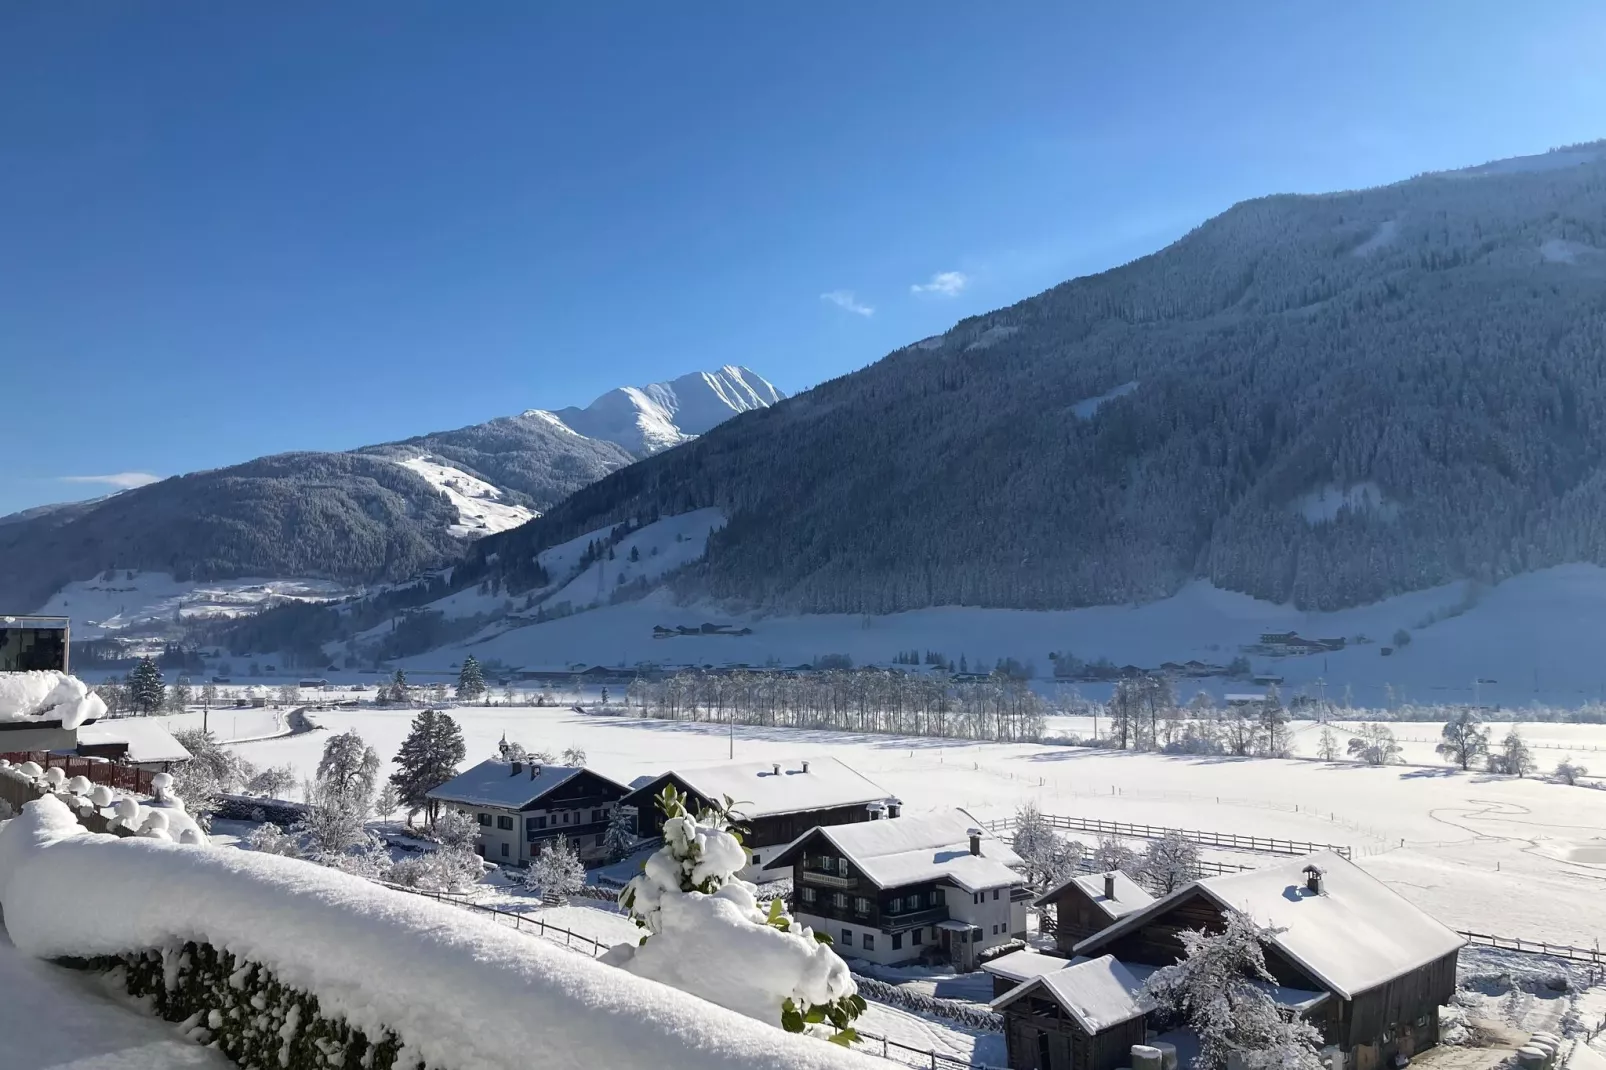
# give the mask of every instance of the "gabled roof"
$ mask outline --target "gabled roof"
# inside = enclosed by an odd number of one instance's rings
[[[99,720],[79,729],[77,741],[80,746],[90,745],[127,744],[126,760],[135,763],[179,762],[191,760],[192,754],[158,721],[151,718],[126,717]]]
[[[1032,992],[1042,992],[1068,1011],[1087,1034],[1095,1034],[1143,1015],[1151,1004],[1142,994],[1142,984],[1110,954],[1044,974],[1019,986],[992,1001],[991,1006],[995,1011]]]
[[[957,810],[815,828],[794,840],[766,868],[789,866],[811,836],[822,836],[861,873],[882,889],[935,880],[946,880],[970,892],[1023,883],[1023,878],[1010,867],[1022,864],[1020,858],[1004,841],[983,832],[981,856],[971,854],[969,831],[978,825],[970,815]]]
[[[1042,906],[1057,899],[1067,889],[1074,886],[1112,921],[1118,919],[1153,902],[1155,898],[1123,872],[1118,870],[1112,872],[1115,882],[1115,897],[1111,899],[1105,897],[1105,873],[1087,874],[1073,877],[1035,899],[1032,905]]]
[[[583,767],[561,766],[524,762],[515,764],[493,757],[482,762],[427,793],[427,798],[516,810],[523,808],[582,773],[587,773],[624,791],[624,786]]]
[[[811,811],[890,800],[895,796],[836,758],[827,757],[781,761],[729,762],[699,766],[676,767],[656,777],[640,778],[631,785],[638,791],[670,774],[709,802],[718,802],[728,795],[736,803],[735,810],[744,818],[755,819],[773,815]],[[644,805],[639,799],[631,804]]]
[[[1238,909],[1260,925],[1282,930],[1271,938],[1271,944],[1342,999],[1349,999],[1458,950],[1464,939],[1349,861],[1332,852],[1321,852],[1267,867],[1203,879],[1130,914],[1075,946],[1076,954],[1093,953],[1189,897],[1202,894],[1223,909]],[[1307,890],[1304,871],[1310,864],[1321,868],[1323,891],[1318,895]]]
[[[998,957],[980,964],[979,969],[993,976],[1020,983],[1067,968],[1086,959],[1072,959],[1048,954],[1029,948],[1025,948]]]

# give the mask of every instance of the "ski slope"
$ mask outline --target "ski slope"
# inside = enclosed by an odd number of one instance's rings
[[[942,740],[590,716],[553,708],[473,707],[452,711],[464,731],[468,764],[491,755],[502,736],[531,748],[584,747],[591,768],[622,782],[681,763],[727,759],[775,760],[834,755],[904,800],[909,813],[959,805],[983,819],[1007,817],[1024,801],[1034,800],[1044,812],[1352,846],[1359,863],[1453,927],[1585,945],[1606,937],[1606,915],[1597,908],[1606,887],[1606,853],[1593,862],[1590,848],[1606,846],[1606,791],[1449,770],[1284,760],[1174,757],[1025,744],[960,743]],[[319,721],[333,733],[355,728],[385,758],[396,754],[414,711],[365,710],[320,712]],[[239,745],[239,752],[261,766],[289,763],[304,777],[314,772],[326,734],[319,733]]]
[[[396,462],[441,490],[457,511],[458,522],[448,527],[448,533],[460,538],[474,538],[519,526],[538,515],[534,510],[502,501],[505,492],[491,484],[428,455]]]

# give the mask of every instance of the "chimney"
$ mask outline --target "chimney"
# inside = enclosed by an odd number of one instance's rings
[[[982,853],[981,843],[983,834],[982,830],[978,828],[970,828],[968,832],[970,848],[970,853],[975,856],[980,856]]]
[[[887,804],[887,814],[888,818],[898,818],[901,813],[901,802],[896,799],[890,799]]]
[[[1315,864],[1305,866],[1303,872],[1306,878],[1306,887],[1308,892],[1317,895],[1324,894],[1323,871]]]
[[[522,771],[522,762],[515,760],[510,763],[511,769],[510,776],[515,776]]]
[[[779,776],[781,772],[781,767],[779,763],[772,764],[772,775]]]
[[[529,779],[532,780],[536,779],[541,769],[540,763],[535,762],[531,762],[529,766]]]
[[[801,766],[801,770],[804,774],[809,772],[809,760],[802,760],[800,764]]]
[[[1116,881],[1114,872],[1108,872],[1104,874],[1104,898],[1108,901],[1115,901],[1116,897]]]
[[[885,803],[879,801],[875,801],[868,804],[866,808],[869,820],[874,821],[883,819],[886,815],[887,807]]]

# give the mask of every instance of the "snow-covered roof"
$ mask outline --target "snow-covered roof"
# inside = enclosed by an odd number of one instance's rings
[[[1019,983],[1039,977],[1045,974],[1062,970],[1085,959],[1073,959],[1048,954],[1028,948],[1015,951],[981,964],[979,969],[991,975]]]
[[[1096,873],[1073,877],[1036,899],[1033,905],[1041,906],[1054,901],[1064,891],[1073,885],[1080,889],[1089,900],[1112,920],[1120,918],[1153,902],[1154,897],[1124,873],[1118,870],[1110,874]],[[1114,876],[1115,894],[1114,899],[1105,897],[1106,876]]]
[[[188,760],[193,756],[160,722],[144,718],[125,717],[101,720],[80,729],[77,737],[79,745],[127,744],[126,760],[135,763],[177,762]]]
[[[1125,966],[1109,954],[1044,974],[995,999],[990,1006],[996,1010],[1033,991],[1043,991],[1068,1011],[1088,1034],[1095,1034],[1143,1015],[1150,1004],[1142,995],[1142,985]]]
[[[585,770],[580,767],[525,762],[511,763],[496,757],[484,761],[427,793],[427,798],[516,810],[528,805]]]
[[[72,729],[105,715],[106,709],[104,702],[76,677],[54,670],[0,672],[0,723],[41,724],[59,721],[64,728]]]
[[[813,811],[893,799],[893,795],[838,759],[827,757],[759,762],[730,762],[699,766],[676,767],[668,772],[709,801],[718,801],[727,795],[736,802],[736,809],[744,818],[753,819],[779,814]]]
[[[957,810],[816,828],[796,839],[767,868],[788,865],[806,837],[818,833],[826,837],[855,868],[879,887],[891,888],[924,881],[947,879],[968,892],[1023,883],[1023,878],[1010,867],[1022,864],[1018,855],[1002,840],[982,832],[982,855],[973,855],[970,850],[970,830],[978,826],[970,814]]]
[[[1458,950],[1465,939],[1335,852],[1320,852],[1269,867],[1206,878],[1131,914],[1075,946],[1078,953],[1091,952],[1164,911],[1184,897],[1201,893],[1222,907],[1240,910],[1258,924],[1280,930],[1270,942],[1338,996],[1346,1000]],[[1321,894],[1308,891],[1304,870],[1313,864],[1323,872]]]

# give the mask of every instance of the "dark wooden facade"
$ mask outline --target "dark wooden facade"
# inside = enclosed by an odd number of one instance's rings
[[[1131,1046],[1144,1043],[1147,1037],[1145,1018],[1140,1015],[1095,1034],[1087,1033],[1078,1021],[1046,992],[1038,989],[1008,1004],[1004,1008],[1006,1045],[1009,1066],[1014,1070],[1112,1070],[1131,1065]]]
[[[1045,899],[1055,907],[1055,932],[1056,950],[1069,957],[1073,946],[1109,926],[1115,919],[1075,881],[1070,881],[1055,891],[1052,899]]]
[[[1304,1015],[1305,1020],[1320,1030],[1326,1043],[1343,1049],[1347,1057],[1346,1070],[1382,1070],[1397,1053],[1408,1057],[1439,1043],[1439,1007],[1448,1003],[1455,991],[1458,952],[1453,952],[1346,1000],[1272,944],[1265,948],[1266,967],[1280,986],[1330,994],[1324,1002]],[[1187,929],[1221,932],[1226,925],[1220,905],[1198,890],[1178,898],[1168,909],[1151,916],[1131,930],[1097,944],[1091,954],[1113,954],[1119,961],[1160,966],[1173,964],[1184,956],[1179,933]]]
[[[737,822],[743,830],[743,846],[762,855],[754,861],[762,864],[771,860],[761,854],[764,847],[784,846],[813,827],[848,824],[870,820],[871,804],[867,802],[821,809],[803,810],[769,815]],[[661,836],[663,817],[656,804],[656,799],[666,785],[673,784],[677,792],[689,798],[689,809],[705,808],[724,801],[707,799],[673,773],[666,773],[630,793],[622,802],[637,807],[639,834],[645,837]]]

